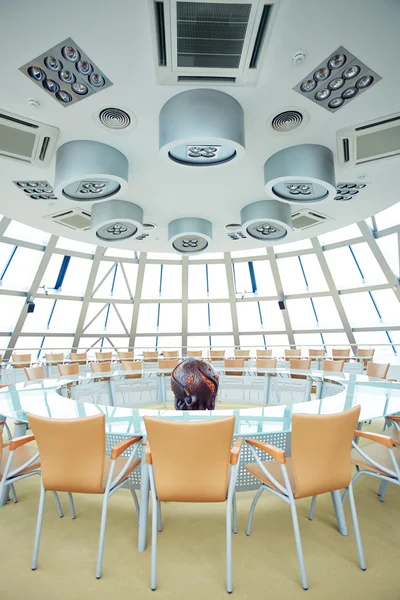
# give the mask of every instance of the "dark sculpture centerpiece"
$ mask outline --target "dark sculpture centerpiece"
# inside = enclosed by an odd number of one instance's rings
[[[215,407],[215,402],[218,390],[219,382],[219,376],[211,364],[203,359],[189,357],[177,365],[172,373],[171,380],[171,388],[174,395],[174,404],[176,410],[213,410]]]

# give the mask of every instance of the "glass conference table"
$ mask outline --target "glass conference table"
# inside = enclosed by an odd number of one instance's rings
[[[369,421],[400,412],[400,383],[354,374],[331,373],[319,371],[293,371],[278,369],[265,370],[265,380],[282,379],[286,382],[293,375],[302,375],[317,387],[317,398],[304,401],[245,408],[224,408],[224,401],[218,402],[215,411],[177,411],[161,405],[156,408],[137,408],[116,402],[109,398],[105,404],[74,400],[68,396],[73,385],[91,382],[94,386],[104,384],[104,378],[109,378],[108,382],[122,379],[121,371],[41,380],[16,384],[0,390],[0,414],[17,422],[15,436],[26,434],[29,413],[39,416],[61,419],[77,418],[105,413],[106,423],[107,454],[111,451],[111,447],[122,440],[138,434],[145,436],[144,416],[149,416],[176,421],[190,422],[227,416],[236,416],[234,438],[247,437],[275,445],[281,448],[290,456],[291,433],[291,418],[294,413],[329,414],[345,411],[355,405],[361,405],[360,422]],[[138,550],[144,552],[146,545],[149,487],[149,482],[146,461],[142,460],[141,466],[133,475],[133,484],[140,489],[141,504],[139,522]],[[241,465],[238,478],[237,491],[256,489],[259,485],[243,468],[244,464],[254,461],[245,443],[242,448]],[[166,380],[164,369],[145,370],[142,378],[155,377]],[[255,379],[256,372],[249,368],[243,378],[248,380]],[[126,379],[125,383],[141,381],[134,379]],[[138,371],[131,371],[137,376]]]

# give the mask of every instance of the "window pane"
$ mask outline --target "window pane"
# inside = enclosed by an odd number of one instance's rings
[[[318,239],[321,245],[325,245],[338,242],[347,240],[353,238],[361,237],[361,233],[360,230],[356,224],[353,224],[346,227],[335,230],[318,236]]]
[[[276,288],[271,268],[269,261],[254,261],[253,265],[257,288],[258,296],[277,296]]]
[[[49,331],[60,332],[75,332],[78,322],[82,305],[82,302],[65,300],[57,300],[50,323]]]
[[[188,291],[188,298],[203,298],[207,296],[207,288],[206,269],[206,265],[191,265],[190,263],[189,268]]]
[[[301,347],[302,355],[307,356],[308,350],[309,348],[314,349],[314,348],[319,349],[323,348],[323,344],[320,333],[313,333],[311,334],[294,334],[295,342],[297,346]]]
[[[222,252],[218,252],[216,253],[207,253],[206,255],[202,254],[190,257],[189,258],[190,261],[214,259],[219,259],[223,260],[224,258],[224,253]]]
[[[398,203],[384,210],[375,215],[376,222],[379,230],[381,230],[400,224],[400,207]]]
[[[10,244],[0,243],[0,275],[1,275],[8,262],[11,256],[14,246]]]
[[[40,356],[44,356],[45,353],[56,352],[62,352],[66,354],[70,352],[73,342],[73,336],[67,336],[53,337],[49,336],[45,337],[40,355]],[[55,373],[55,371],[52,372]]]
[[[181,303],[167,303],[163,304],[160,304],[159,321],[159,326],[158,330],[161,332],[181,332],[182,326],[182,307]]]
[[[394,351],[387,336],[386,332],[382,331],[374,331],[370,332],[355,332],[354,334],[356,342],[358,343],[360,348],[375,348],[374,359],[375,362],[387,362],[393,359]],[[392,335],[391,338],[393,340]],[[381,344],[383,345],[376,345]]]
[[[155,304],[141,304],[139,310],[137,331],[142,332],[155,333],[157,330],[158,308],[159,304],[153,303]]]
[[[351,246],[365,279],[365,283],[371,285],[375,284],[386,283],[387,280],[367,243],[365,242],[359,244],[355,244]]]
[[[26,298],[11,296],[0,295],[0,329],[3,331],[12,331],[18,319],[23,306],[26,302]],[[30,314],[28,317],[32,315]]]
[[[148,336],[144,337],[136,336],[135,341],[134,352],[135,350],[135,356],[140,356],[143,350],[150,351],[155,351],[156,347],[156,336]]]
[[[83,296],[86,289],[87,284],[92,265],[92,261],[89,259],[71,257],[66,273],[62,286],[62,292],[65,294]]]
[[[264,335],[240,335],[240,345],[241,349],[250,349],[250,356],[255,358],[256,354],[256,349],[264,349]]]
[[[122,320],[128,332],[130,331],[131,327],[132,316],[133,308],[133,304],[120,304],[116,303],[115,305],[111,304],[108,317],[107,324],[107,332],[118,333],[126,333],[126,332],[121,321]],[[119,314],[118,317],[117,310]]]
[[[354,288],[363,285],[362,277],[351,253],[349,247],[342,247],[324,252],[327,262],[335,284],[338,289]]]
[[[343,326],[339,314],[337,310],[333,299],[329,296],[325,297],[317,297],[313,298],[313,302],[315,310],[317,314],[318,321],[321,328],[332,329],[341,329]]]
[[[302,299],[286,300],[287,308],[293,329],[312,329],[318,327],[312,304],[309,298]]]
[[[380,319],[368,292],[361,292],[361,293],[341,295],[341,298],[346,314],[352,327],[371,326],[376,326],[380,324]]]
[[[383,324],[400,325],[400,305],[394,293],[390,288],[385,290],[379,290],[373,292],[373,297],[377,305],[379,311],[382,317]]]
[[[228,290],[226,274],[226,269],[224,264],[210,264],[207,266],[208,268],[209,297],[213,298],[225,298],[229,297]]]
[[[119,248],[107,248],[105,252],[105,256],[120,257],[135,259],[137,258],[137,254],[134,250],[130,250]]]
[[[283,290],[285,294],[306,292],[307,288],[298,257],[281,258],[277,260],[278,267],[282,283]]]
[[[300,257],[301,263],[302,264],[307,281],[308,285],[308,289],[312,291],[328,291],[328,286],[321,268],[317,257],[314,255],[305,255]]]
[[[44,288],[45,288],[53,293],[54,287],[57,281],[63,259],[63,255],[54,254],[51,258],[45,272],[40,285],[39,292],[44,292]]]
[[[23,224],[16,221],[11,221],[5,232],[5,236],[8,237],[14,238],[18,240],[34,243],[42,245],[46,245],[50,238],[51,234],[31,227]]]
[[[239,331],[256,331],[261,329],[261,322],[260,311],[258,302],[237,302],[237,310]]]
[[[283,317],[282,312],[279,308],[278,301],[260,301],[261,315],[262,313],[263,328],[266,332],[280,330],[285,330],[284,320]]]
[[[279,246],[275,248],[275,253],[290,252],[295,251],[312,248],[312,246],[311,242],[309,238],[306,239],[297,241],[297,242],[288,243],[280,244]]]
[[[382,238],[378,238],[376,241],[385,258],[396,277],[400,277],[399,258],[399,250],[398,237],[396,233],[386,236]]]
[[[182,351],[182,340],[181,336],[158,336],[158,350],[178,350],[180,355]]]
[[[126,299],[133,298],[135,293],[137,274],[138,266],[137,264],[125,263],[124,264],[118,263],[112,296],[114,298]],[[130,291],[128,289],[125,279],[123,270],[125,271],[126,279],[128,280]]]
[[[265,256],[266,254],[266,249],[264,248],[253,248],[255,249],[250,249],[238,251],[234,251],[230,253],[232,258],[237,258],[248,257],[250,258],[254,256]]]
[[[174,252],[166,253],[154,253],[151,252],[147,253],[147,258],[150,259],[171,260],[181,261],[182,257],[178,255],[178,254]]]
[[[142,298],[155,298],[160,296],[160,285],[161,265],[153,264],[147,264],[145,268],[142,292]]]
[[[188,332],[201,332],[209,330],[209,321],[208,304],[204,303],[205,304],[188,303]]]
[[[32,355],[32,359],[36,359],[39,353],[40,346],[43,340],[43,336],[19,336],[15,344],[15,350],[22,354],[25,349],[29,354],[29,351]]]
[[[23,332],[46,332],[49,318],[54,305],[54,300],[47,298],[35,298],[35,308],[34,312],[28,314],[22,329]]]
[[[77,252],[87,253],[90,254],[95,254],[96,246],[92,244],[89,244],[68,238],[60,237],[57,242],[56,248],[59,248],[69,250],[73,250]]]
[[[188,339],[188,349],[199,349],[204,348],[203,355],[204,356],[208,356],[208,349],[210,345],[209,340],[211,339],[207,336],[190,336],[189,334]]]
[[[328,349],[328,354],[331,355],[331,347],[337,346],[343,348],[348,348],[349,346],[347,335],[343,332],[344,333],[323,333],[324,340],[326,345]]]
[[[234,357],[234,340],[233,335],[228,335],[226,336],[211,336],[211,345],[212,349],[218,349],[225,350],[227,357]]]
[[[265,337],[268,348],[272,348],[272,357],[280,357],[284,356],[284,349],[289,347],[289,342],[287,334],[272,334],[266,333]]]
[[[210,315],[211,331],[232,331],[231,309],[229,303],[217,303],[213,304],[210,304]]]
[[[235,289],[236,294],[249,294],[253,293],[252,283],[250,275],[249,264],[248,262],[242,262],[238,263],[233,263],[233,273],[234,277]]]
[[[182,298],[182,269],[181,265],[163,265],[162,276],[161,297],[166,298]]]
[[[43,256],[42,252],[21,247],[18,247],[2,281],[3,288],[18,290],[29,290],[39,265]]]

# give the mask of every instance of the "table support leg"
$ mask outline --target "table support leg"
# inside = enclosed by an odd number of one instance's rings
[[[138,530],[138,552],[144,552],[146,548],[147,528],[149,498],[149,478],[148,465],[146,464],[145,445],[143,445],[142,452],[141,474],[140,497],[139,525]]]

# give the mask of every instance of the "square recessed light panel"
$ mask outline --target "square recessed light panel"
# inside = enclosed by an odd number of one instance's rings
[[[352,100],[370,88],[382,78],[378,75],[343,47],[339,48],[322,62],[292,89],[331,112],[335,112]]]
[[[25,180],[23,181],[15,181],[13,182],[25,195],[33,200],[56,200],[59,199],[55,196],[53,188],[47,181],[41,180]]]
[[[20,71],[44,90],[60,104],[67,107],[104,89],[113,85],[105,75],[71,38],[67,39],[53,47],[44,53],[20,67]]]
[[[334,198],[335,201],[349,201],[357,198],[358,196],[367,185],[367,183],[357,181],[359,182],[339,182],[336,186],[337,190],[337,194]]]

